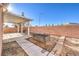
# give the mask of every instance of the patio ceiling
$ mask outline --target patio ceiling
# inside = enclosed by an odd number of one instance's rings
[[[31,19],[26,18],[22,16],[17,15],[10,12],[6,12],[5,14],[4,12],[4,23],[23,23],[31,21]]]

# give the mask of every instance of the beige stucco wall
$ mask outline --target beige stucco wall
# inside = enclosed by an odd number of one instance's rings
[[[3,23],[2,16],[2,7],[0,5],[0,54],[1,56],[2,48],[2,32],[3,34],[2,25],[2,21]]]

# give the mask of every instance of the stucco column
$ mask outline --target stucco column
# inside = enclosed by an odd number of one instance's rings
[[[18,34],[20,30],[19,29],[20,25],[19,27],[19,24],[17,24],[17,32]]]
[[[28,29],[28,37],[30,34],[30,22],[28,22],[28,27],[27,25]]]
[[[23,33],[23,23],[21,23],[21,33]]]
[[[3,33],[3,9],[0,5],[0,54],[1,56],[2,49],[2,45]]]

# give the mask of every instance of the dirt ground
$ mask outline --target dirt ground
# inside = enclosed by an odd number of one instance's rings
[[[3,43],[2,57],[3,56],[28,56],[24,51],[18,44],[17,42],[12,42],[8,43]]]

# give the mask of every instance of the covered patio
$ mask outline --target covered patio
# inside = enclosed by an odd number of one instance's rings
[[[9,39],[13,39],[13,38],[25,36],[24,34],[23,36],[23,29],[25,23],[27,26],[27,32],[26,36],[28,36],[29,38],[30,34],[30,24],[32,23],[30,23],[32,20],[25,17],[21,15],[18,15],[8,11],[7,8],[7,6],[10,4],[6,3],[1,3],[0,6],[0,56],[2,53],[2,42],[3,44],[2,40],[5,41],[12,41],[10,40],[6,40]],[[7,34],[3,33],[4,28],[2,27],[3,25],[3,23],[12,23],[16,25],[17,31],[16,29],[17,32],[12,34],[11,32],[11,34],[9,33]]]
[[[4,23],[11,23],[15,24],[15,25],[17,28],[17,33],[23,33],[23,28],[25,23],[26,24],[28,29],[27,33],[28,37],[30,35],[30,31],[29,30],[30,26],[31,22],[30,24],[31,19],[25,18],[24,16],[20,16],[12,13],[10,12],[5,12],[4,15]]]

